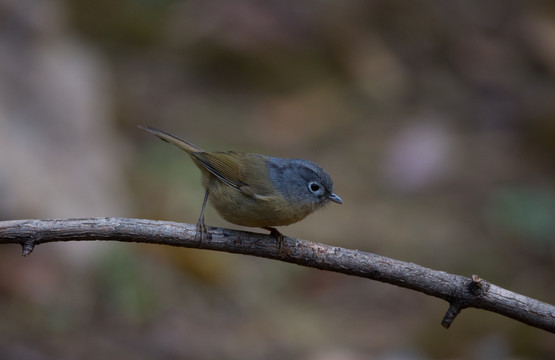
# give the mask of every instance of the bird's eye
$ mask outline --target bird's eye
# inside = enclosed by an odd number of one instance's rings
[[[315,193],[319,191],[320,189],[320,185],[318,183],[314,182],[310,182],[309,185],[309,187],[310,191]]]

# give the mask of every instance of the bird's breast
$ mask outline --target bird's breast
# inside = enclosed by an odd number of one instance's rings
[[[295,206],[276,193],[259,196],[248,196],[237,190],[218,181],[210,181],[210,189],[209,200],[211,204],[218,212],[222,218],[234,224],[251,227],[262,227],[290,225],[303,219],[315,210],[306,206]]]

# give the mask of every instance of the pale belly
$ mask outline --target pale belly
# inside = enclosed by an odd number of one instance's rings
[[[312,209],[295,207],[276,196],[271,196],[261,199],[250,197],[231,187],[218,181],[217,185],[213,183],[210,190],[209,199],[210,204],[216,209],[222,218],[234,224],[251,227],[267,227],[288,225],[299,221],[303,219],[312,212]]]

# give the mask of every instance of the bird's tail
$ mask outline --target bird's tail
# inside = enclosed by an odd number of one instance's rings
[[[138,125],[139,128],[149,132],[161,139],[176,146],[190,154],[194,152],[203,152],[203,150],[195,145],[185,140],[165,132],[156,129],[151,127],[145,127]]]

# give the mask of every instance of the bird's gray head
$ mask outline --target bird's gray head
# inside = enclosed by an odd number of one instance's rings
[[[276,189],[289,203],[304,207],[310,207],[312,211],[322,206],[331,201],[341,204],[344,203],[340,197],[333,193],[333,182],[329,174],[322,169],[318,164],[307,160],[299,159],[284,159],[271,157],[268,161],[269,174],[273,185]]]

